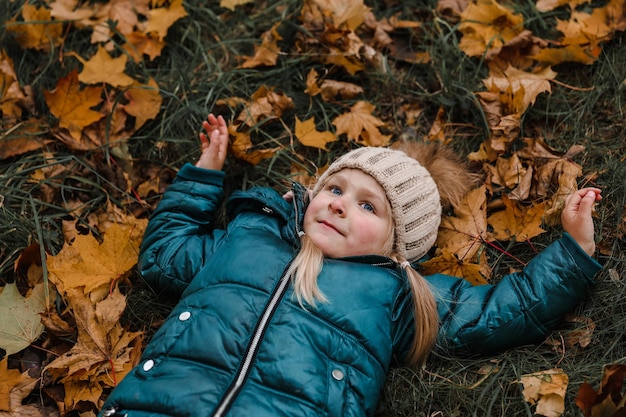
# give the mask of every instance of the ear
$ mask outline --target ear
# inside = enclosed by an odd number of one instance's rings
[[[429,171],[439,190],[442,205],[444,209],[454,208],[458,208],[464,196],[470,191],[477,186],[478,182],[481,178],[481,175],[470,171],[469,167],[463,162],[458,154],[451,148],[436,142],[427,142],[404,139],[393,144],[392,148],[404,151],[409,156],[415,159]]]

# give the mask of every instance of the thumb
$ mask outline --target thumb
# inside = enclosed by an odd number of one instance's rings
[[[596,198],[596,194],[592,191],[588,191],[583,197],[579,204],[579,212],[584,215],[591,214],[593,207],[594,202],[595,204]]]

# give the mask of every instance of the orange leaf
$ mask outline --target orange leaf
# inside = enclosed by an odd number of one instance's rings
[[[499,52],[503,46],[513,39],[524,30],[524,20],[522,16],[514,13],[508,8],[499,4],[494,0],[484,0],[476,3],[471,2],[461,14],[461,21],[459,25],[459,29],[463,35],[459,43],[459,48],[470,56],[484,56],[488,59]]]
[[[233,125],[229,125],[228,128],[230,135],[234,136],[235,138],[231,145],[231,151],[234,156],[247,162],[253,165],[256,165],[264,159],[272,157],[281,148],[277,147],[269,149],[253,150],[253,145],[250,138],[250,134],[245,132],[238,132],[237,127]]]
[[[87,84],[94,84],[107,83],[112,86],[117,87],[125,87],[133,84],[134,79],[124,73],[128,57],[126,55],[122,55],[117,58],[112,58],[103,47],[99,44],[97,52],[90,60],[86,61],[82,60],[77,54],[73,55],[83,63],[84,67],[78,78],[80,82]]]
[[[22,12],[23,22],[18,22],[14,19],[8,22],[6,26],[7,31],[15,36],[16,40],[21,47],[26,49],[31,48],[47,52],[53,47],[60,45],[63,31],[63,25],[59,23],[53,23],[51,19],[51,15],[50,11],[44,7],[38,8],[27,3],[22,5]]]
[[[473,190],[465,196],[458,208],[455,211],[455,216],[443,216],[439,229],[436,245],[439,249],[448,251],[456,256],[458,260],[472,262],[475,258],[482,246],[483,242],[487,236],[486,203],[486,187],[482,186]]]
[[[376,109],[374,105],[364,101],[358,101],[355,105],[351,107],[350,112],[345,113],[335,118],[332,123],[337,127],[336,135],[346,134],[349,140],[353,140],[366,146],[385,146],[389,144],[391,135],[382,135],[378,128],[386,125],[378,118],[372,115],[373,110]]]
[[[73,70],[70,74],[58,81],[56,88],[52,91],[44,91],[44,96],[52,114],[59,118],[59,123],[60,127],[68,129],[72,137],[76,140],[80,139],[82,129],[87,126],[101,119],[104,115],[90,108],[102,102],[101,96],[102,88],[96,87],[88,87],[81,91],[78,76],[77,70]]]
[[[327,143],[336,141],[337,137],[332,133],[328,131],[323,132],[316,130],[315,122],[313,117],[303,122],[297,117],[295,119],[295,134],[297,139],[306,146],[315,147],[323,150],[327,150],[326,145]]]
[[[545,209],[545,202],[540,203],[529,207],[524,207],[509,198],[504,194],[502,198],[505,206],[505,210],[498,211],[487,218],[487,222],[493,227],[493,231],[490,235],[490,240],[497,240],[506,241],[515,239],[517,241],[526,241],[545,232],[541,227]]]
[[[12,411],[10,398],[10,394],[13,388],[23,381],[24,378],[19,370],[15,369],[7,369],[8,361],[8,356],[4,356],[2,360],[0,360],[0,411]]]
[[[548,417],[558,417],[562,415],[565,409],[564,401],[569,379],[568,375],[561,369],[551,369],[544,371],[522,375],[520,381],[523,385],[523,390],[524,400],[532,404],[538,404],[534,413]]]
[[[465,279],[473,285],[480,285],[485,284],[488,282],[482,272],[483,270],[483,266],[458,259],[454,254],[446,249],[444,249],[439,256],[437,256],[422,263],[421,265],[426,275],[431,275],[436,273],[440,273]]]
[[[141,237],[146,224],[146,220],[136,220],[135,224],[114,224],[108,228],[104,234],[102,245],[92,235],[78,235],[71,245],[66,243],[56,256],[49,256],[46,261],[48,267],[50,279],[63,294],[74,288],[82,288],[83,293],[88,293],[102,286],[110,286],[112,282],[126,274],[136,265]]]
[[[155,8],[148,11],[148,20],[144,30],[145,34],[156,33],[159,39],[163,40],[167,34],[167,32],[173,23],[188,15],[184,8],[182,0],[172,0],[168,7]]]
[[[129,100],[128,104],[123,105],[123,109],[129,114],[135,117],[135,129],[139,129],[148,120],[152,120],[159,114],[162,98],[159,93],[159,88],[155,80],[150,78],[147,84],[135,84],[128,88],[124,94],[125,98]]]
[[[246,57],[244,62],[241,64],[240,68],[254,68],[262,66],[271,66],[275,65],[281,49],[278,47],[277,42],[282,39],[276,28],[280,26],[281,22],[277,22],[267,31],[262,36],[262,42],[260,46],[255,46],[255,53],[253,57]]]

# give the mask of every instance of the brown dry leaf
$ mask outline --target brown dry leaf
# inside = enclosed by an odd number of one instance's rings
[[[365,101],[359,101],[351,107],[350,112],[347,112],[335,118],[332,123],[336,126],[336,135],[339,136],[343,134],[347,135],[348,139],[367,146],[385,146],[389,144],[391,135],[384,135],[379,131],[379,127],[384,127],[386,123],[371,114],[376,109],[374,105]]]
[[[470,3],[461,14],[461,21],[459,29],[463,35],[459,43],[459,48],[470,56],[484,56],[488,60],[499,53],[502,47],[512,40],[524,30],[524,19],[520,14],[516,14],[508,8],[499,4],[494,0],[484,0],[477,3]]]
[[[9,123],[15,123],[22,118],[23,112],[28,112],[32,114],[36,112],[32,89],[30,86],[21,86],[14,68],[13,62],[4,50],[0,49],[0,110],[4,122]]]
[[[230,152],[237,158],[245,161],[253,165],[256,165],[264,159],[272,157],[282,148],[276,147],[269,149],[252,150],[254,146],[252,143],[249,132],[241,132],[237,131],[237,127],[233,125],[228,125],[229,134],[235,138],[230,145]]]
[[[491,183],[503,186],[512,189],[519,185],[527,172],[527,168],[523,164],[518,156],[516,152],[509,158],[499,157],[496,162],[495,166],[491,165],[485,165],[486,169],[488,169],[491,175],[490,179]]]
[[[536,196],[540,197],[553,195],[547,207],[544,217],[544,222],[548,225],[552,226],[560,224],[560,216],[566,200],[569,196],[578,189],[577,178],[582,175],[582,167],[578,164],[568,159],[563,158],[550,160],[546,163],[536,168],[536,173],[537,185],[535,191]],[[553,191],[556,185],[557,190],[551,194],[551,189]]]
[[[263,119],[280,118],[285,111],[294,108],[294,104],[292,99],[283,93],[275,92],[273,88],[269,88],[265,86],[261,86],[251,97],[245,108],[241,111],[237,119],[247,125],[253,127]]]
[[[43,136],[45,125],[40,119],[29,119],[14,126],[8,131],[3,132],[3,136],[0,142],[0,160],[12,157],[43,148],[48,144],[52,142],[52,140]],[[0,110],[2,110],[1,105]]]
[[[334,27],[351,31],[353,31],[363,23],[364,17],[370,9],[370,8],[366,6],[362,0],[356,0],[347,2],[343,0],[308,0],[305,2],[321,10],[321,14],[330,18]]]
[[[102,88],[98,87],[88,87],[80,91],[80,84],[78,78],[78,73],[76,69],[69,74],[58,81],[56,88],[52,91],[48,91],[44,90],[44,96],[47,103],[52,114],[59,119],[59,126],[68,129],[72,138],[79,142],[83,128],[103,118],[103,114],[90,108],[101,103]]]
[[[576,404],[583,413],[585,417],[596,417],[605,416],[609,417],[620,416],[626,411],[626,393],[622,392],[624,381],[626,377],[626,365],[622,364],[610,364],[603,367],[603,377],[598,390],[594,390],[588,382],[584,381],[579,390],[576,400]]]
[[[107,229],[101,245],[92,235],[78,235],[71,245],[66,243],[56,256],[49,256],[46,261],[50,279],[61,293],[67,293],[70,289],[79,288],[86,294],[101,286],[108,286],[126,274],[136,265],[141,237],[146,225],[146,219],[137,219],[135,223],[125,224],[114,224]]]
[[[98,406],[98,400],[105,386],[113,387],[123,378],[130,368],[136,364],[138,357],[135,351],[139,350],[143,334],[139,332],[128,332],[121,327],[119,320],[126,306],[125,297],[115,285],[112,291],[106,291],[102,295],[86,294],[81,287],[69,288],[65,294],[68,305],[73,312],[77,327],[78,335],[77,343],[67,352],[54,360],[43,370],[50,374],[54,380],[59,380],[65,385],[65,395],[64,402],[67,410],[71,410],[81,401],[91,402]]]
[[[132,32],[126,36],[126,42],[122,47],[132,58],[134,62],[142,62],[143,55],[147,55],[152,61],[162,53],[161,52],[165,45],[164,40],[159,39],[156,34],[146,34],[142,32]]]
[[[62,24],[52,22],[50,10],[44,7],[38,8],[27,3],[22,6],[22,15],[23,21],[11,20],[6,23],[7,32],[12,33],[19,45],[25,49],[32,48],[50,53],[51,47],[59,46],[62,40],[63,28]]]
[[[264,66],[274,66],[280,53],[280,49],[277,44],[282,38],[276,29],[283,23],[279,21],[272,26],[272,28],[265,32],[261,37],[262,41],[261,45],[257,46],[255,44],[255,52],[253,57],[244,57],[244,62],[239,66],[242,68],[254,68]]]
[[[363,87],[352,83],[340,81],[326,79],[321,82],[320,91],[324,101],[333,101],[338,95],[343,100],[351,100],[364,92]]]
[[[128,88],[124,93],[124,97],[129,101],[122,106],[123,110],[130,115],[135,117],[134,129],[136,130],[143,126],[147,120],[152,120],[158,115],[163,100],[159,92],[159,88],[155,80],[150,78],[147,84],[140,84],[136,83]]]
[[[541,227],[545,209],[545,202],[535,204],[529,207],[525,207],[518,203],[510,199],[507,195],[503,195],[502,199],[506,209],[491,214],[486,220],[493,228],[493,232],[489,233],[489,239],[504,241],[514,240],[519,242],[528,240],[545,232]]]
[[[86,84],[96,84],[107,83],[112,86],[117,87],[127,87],[135,82],[133,78],[124,73],[128,57],[126,55],[122,55],[116,58],[111,57],[107,51],[99,44],[96,54],[86,61],[76,54],[71,54],[83,64],[83,68],[78,77],[79,81]]]
[[[484,275],[485,271],[484,266],[459,259],[456,255],[447,249],[443,249],[438,256],[432,258],[420,264],[425,275],[430,275],[439,273],[462,278],[474,285],[482,285],[488,282],[487,277],[491,275],[489,270],[488,275]]]
[[[562,415],[565,409],[564,401],[569,381],[568,375],[561,369],[556,368],[531,374],[526,374],[522,376],[519,382],[524,386],[523,390],[524,400],[532,404],[537,404],[535,414],[550,417],[558,417]]]
[[[319,131],[316,129],[314,117],[312,117],[305,121],[301,121],[296,115],[295,120],[295,136],[300,142],[306,146],[315,147],[324,150],[328,150],[326,147],[327,143],[336,141],[338,139],[332,132],[326,131]]]
[[[557,74],[548,67],[544,68],[537,72],[533,72],[523,71],[510,66],[502,73],[498,73],[490,72],[490,76],[482,81],[488,90],[495,93],[506,92],[510,91],[512,97],[520,97],[520,101],[511,100],[507,103],[508,113],[522,114],[533,104],[540,93],[546,92],[551,93],[550,80],[554,79]]]
[[[473,190],[464,197],[460,205],[455,211],[455,216],[443,216],[439,229],[439,232],[436,243],[438,250],[446,250],[452,253],[461,261],[473,262],[478,254],[487,236],[487,219],[486,210],[487,202],[486,188],[484,185]]]

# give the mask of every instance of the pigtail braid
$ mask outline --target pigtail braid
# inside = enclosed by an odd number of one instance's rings
[[[427,282],[422,275],[412,268],[408,262],[400,262],[407,274],[411,289],[413,301],[414,317],[415,329],[413,343],[406,359],[409,364],[417,366],[419,368],[423,367],[430,352],[435,345],[439,329],[439,318],[436,301],[432,292]]]

